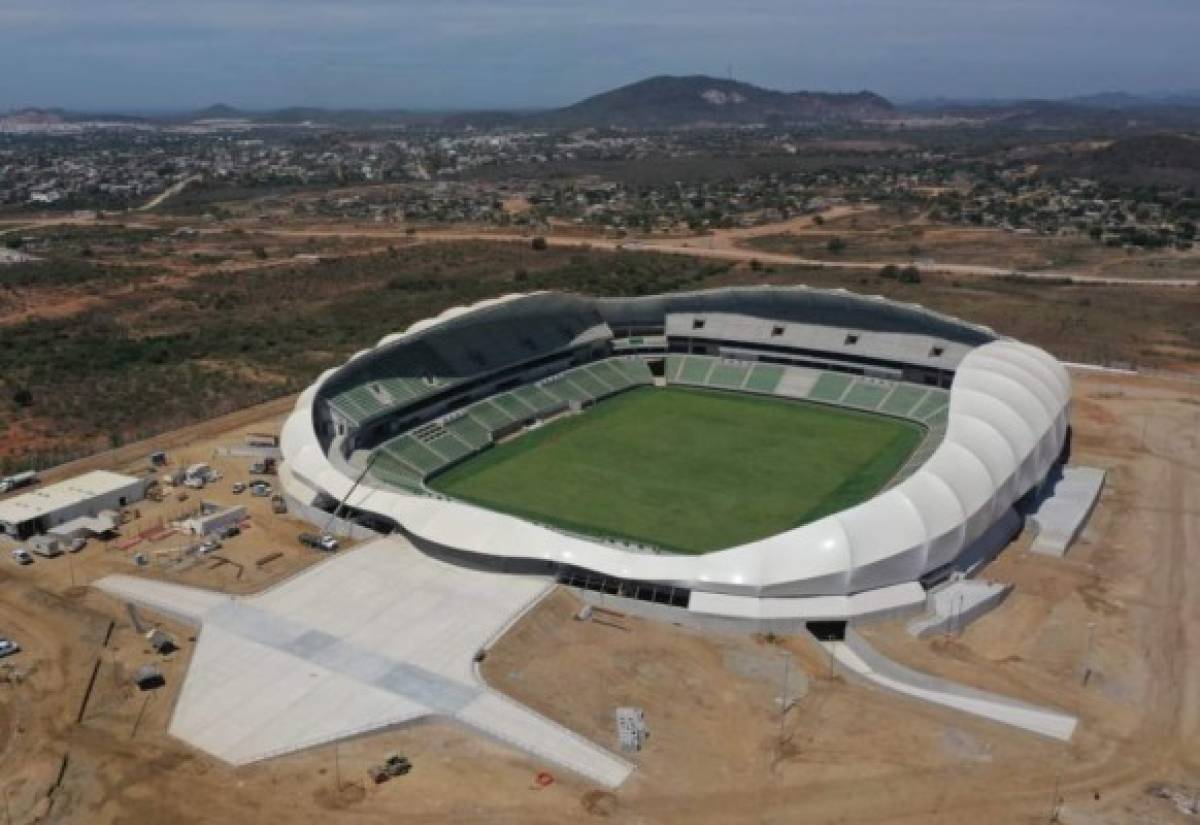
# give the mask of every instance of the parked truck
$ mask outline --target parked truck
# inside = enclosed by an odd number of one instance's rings
[[[4,493],[27,486],[34,484],[38,481],[38,477],[35,471],[26,471],[6,477],[0,479],[0,493]]]

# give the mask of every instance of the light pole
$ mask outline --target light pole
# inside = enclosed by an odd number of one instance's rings
[[[1087,627],[1088,632],[1086,649],[1085,653],[1084,668],[1082,679],[1082,685],[1086,687],[1089,680],[1092,669],[1091,663],[1094,638],[1095,622],[1088,622]]]
[[[779,745],[781,753],[784,739],[784,725],[786,716],[789,706],[789,701],[790,657],[785,653],[782,689],[780,700],[779,739]]]

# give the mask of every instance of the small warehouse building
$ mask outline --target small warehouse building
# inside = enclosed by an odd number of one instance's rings
[[[31,536],[48,533],[69,522],[96,519],[105,511],[113,511],[143,500],[145,485],[140,478],[99,470],[0,501],[0,534],[23,540]]]
[[[239,525],[247,519],[247,508],[242,505],[227,507],[211,503],[205,502],[198,513],[183,522],[184,527],[194,534],[204,536],[221,533],[233,526]]]

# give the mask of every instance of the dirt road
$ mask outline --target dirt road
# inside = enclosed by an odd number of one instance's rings
[[[1192,288],[1200,286],[1199,278],[1140,278],[1114,277],[1050,271],[1025,271],[973,264],[914,264],[911,260],[831,261],[745,248],[738,245],[739,240],[780,232],[779,224],[742,230],[724,230],[711,236],[700,236],[688,239],[670,238],[631,238],[621,239],[550,234],[544,237],[548,245],[558,247],[651,252],[746,263],[756,261],[762,264],[788,266],[801,266],[850,271],[876,271],[887,265],[899,267],[914,266],[923,272],[990,278],[1019,278],[1037,281],[1144,287],[1162,286]],[[264,234],[285,237],[356,237],[380,240],[405,238],[422,242],[453,241],[489,241],[530,242],[530,234],[477,230],[419,230],[411,236],[397,230],[351,227],[332,229],[257,229]]]
[[[1141,278],[1097,275],[1065,271],[1031,271],[977,264],[915,263],[909,259],[847,260],[833,261],[747,248],[740,245],[749,239],[778,234],[799,233],[816,228],[815,216],[805,215],[782,222],[742,228],[717,230],[706,236],[682,237],[611,238],[598,236],[548,233],[545,237],[548,244],[557,247],[582,247],[605,250],[643,251],[746,263],[753,261],[770,265],[795,265],[847,271],[876,271],[885,266],[914,266],[923,272],[990,278],[1018,277],[1034,281],[1065,282],[1080,284],[1194,288],[1200,286],[1200,278]],[[386,228],[359,225],[274,228],[252,222],[243,227],[261,235],[284,238],[339,237],[395,242],[473,241],[478,240],[528,242],[533,234],[470,227],[441,229],[421,228],[410,234],[404,227]],[[32,219],[0,220],[0,234],[58,225],[103,225],[112,219],[49,216]],[[826,221],[877,211],[875,205],[840,205],[821,214]],[[125,228],[154,228],[155,215],[141,214],[138,223],[124,223]],[[215,234],[229,231],[230,225],[200,230],[200,234]]]

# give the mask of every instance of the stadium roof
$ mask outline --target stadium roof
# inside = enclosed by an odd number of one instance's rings
[[[283,430],[284,484],[299,500],[313,501],[321,492],[360,510],[386,515],[416,536],[441,546],[483,556],[563,563],[624,579],[668,583],[701,592],[726,594],[720,610],[731,615],[761,613],[761,599],[788,599],[797,611],[808,598],[839,597],[910,585],[927,573],[949,563],[984,536],[1017,499],[1040,481],[1060,454],[1066,437],[1071,387],[1067,370],[1045,351],[1011,340],[996,340],[991,332],[959,323],[964,338],[978,334],[980,343],[961,359],[951,388],[946,437],[928,460],[909,477],[887,491],[852,508],[768,538],[700,556],[636,554],[599,541],[571,535],[465,503],[371,487],[329,460],[315,431],[313,409],[322,381],[304,391]],[[953,321],[922,310],[917,315],[935,319],[939,328]],[[446,314],[460,320],[470,310],[461,308]],[[740,305],[742,295],[719,292]],[[705,302],[714,312],[721,304]]]

